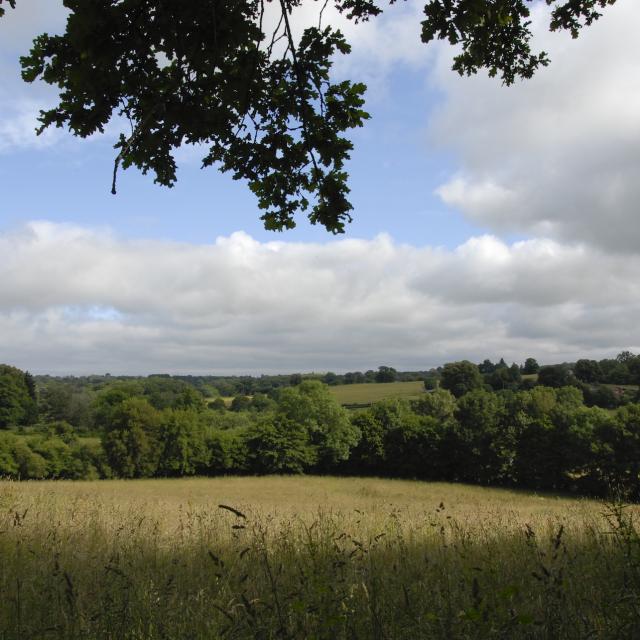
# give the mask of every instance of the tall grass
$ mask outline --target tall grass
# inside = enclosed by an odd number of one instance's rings
[[[518,638],[640,638],[640,541],[631,510],[620,505],[562,500],[473,488],[355,479],[249,479],[91,483],[0,483],[0,638],[172,639],[239,638],[273,639]]]

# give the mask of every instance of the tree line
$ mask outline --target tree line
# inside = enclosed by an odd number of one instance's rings
[[[327,385],[316,379],[303,380],[268,393],[236,397],[230,407],[205,396],[185,381],[161,376],[108,382],[92,394],[90,410],[77,412],[78,427],[54,413],[61,405],[60,384],[37,388],[33,376],[3,364],[0,373],[0,476],[16,478],[127,478],[241,474],[302,473],[361,475],[451,481],[603,495],[613,488],[626,490],[631,497],[640,498],[640,410],[639,397],[614,409],[585,404],[584,386],[574,370],[560,364],[558,370],[568,371],[574,384],[557,384],[567,380],[548,378],[554,385],[543,385],[527,375],[545,379],[544,369],[523,376],[528,388],[509,388],[517,378],[515,368],[497,363],[490,372],[486,361],[480,366],[464,361],[446,364],[438,373],[438,385],[414,400],[387,399],[357,411],[348,411],[335,401]],[[632,361],[625,355],[619,360],[628,368]]]

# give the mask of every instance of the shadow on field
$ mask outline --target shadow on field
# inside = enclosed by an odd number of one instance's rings
[[[465,522],[448,515],[443,504],[434,511],[408,519],[393,510],[377,520],[357,510],[349,513],[319,512],[313,517],[282,517],[244,513],[230,504],[183,510],[170,530],[144,512],[107,510],[86,500],[73,502],[64,510],[41,499],[26,506],[5,501],[0,518],[0,636],[3,640],[33,638],[149,639],[274,638],[290,639],[513,638],[637,638],[640,630],[640,538],[629,509],[620,504],[609,505],[604,520],[565,525],[552,522],[540,528],[514,523],[510,528],[491,518]]]

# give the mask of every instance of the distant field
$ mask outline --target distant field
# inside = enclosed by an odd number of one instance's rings
[[[365,406],[378,401],[389,398],[417,398],[426,392],[423,381],[414,381],[412,382],[378,383],[371,383],[331,386],[330,390],[335,399],[342,405],[361,405]]]
[[[128,481],[0,483],[0,636],[1,640],[46,639],[161,640],[260,639],[307,640],[433,640],[638,638],[640,586],[639,535],[623,509],[593,501],[450,484],[356,478],[268,477]]]
[[[603,386],[613,389],[621,389],[624,391],[637,392],[639,388],[638,385],[624,384],[604,384]]]

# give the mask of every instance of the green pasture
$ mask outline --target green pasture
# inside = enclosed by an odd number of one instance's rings
[[[391,398],[396,398],[413,399],[418,398],[426,392],[423,381],[412,381],[410,382],[376,383],[353,384],[347,385],[339,385],[330,387],[330,391],[334,398],[341,404],[345,406],[367,406],[375,402]]]

